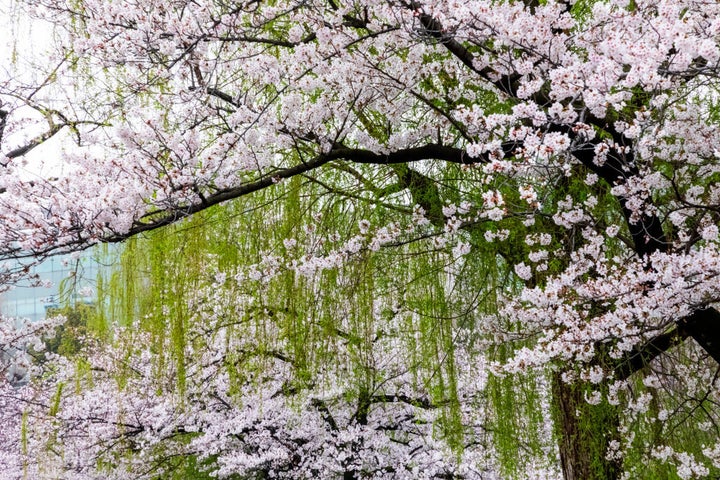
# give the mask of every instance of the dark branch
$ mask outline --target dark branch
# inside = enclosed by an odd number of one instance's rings
[[[619,149],[610,149],[604,162],[597,164],[595,150],[603,141],[597,137],[592,140],[583,142],[571,151],[572,155],[587,168],[596,174],[610,186],[622,184],[629,178],[641,175],[635,161],[631,140],[618,133],[611,128],[606,126],[605,130],[612,135]],[[628,199],[622,196],[615,196],[618,200],[628,228],[633,239],[634,249],[640,258],[658,251],[666,251],[668,246],[661,222],[657,216],[644,214],[636,219],[628,205]],[[551,124],[548,130],[567,134],[574,141],[579,140],[577,132],[569,125]],[[630,147],[625,151],[620,151],[626,147]]]
[[[674,326],[670,330],[654,337],[645,343],[636,347],[618,360],[617,364],[613,369],[616,380],[624,380],[645,367],[658,356],[673,347],[680,344],[687,338],[688,334]]]
[[[327,406],[325,402],[321,399],[313,398],[310,402],[312,406],[316,408],[321,415],[332,431],[338,431],[338,426]]]
[[[720,363],[720,342],[716,333],[720,324],[720,312],[713,308],[708,308],[695,311],[690,315],[678,321],[672,328],[641,345],[637,346],[618,361],[614,369],[616,379],[623,380],[645,367],[653,360],[667,350],[680,344],[691,335],[700,345],[716,362]]]
[[[220,99],[236,107],[240,106],[230,95],[216,88],[208,87],[206,91],[210,95]]]
[[[452,54],[468,68],[509,96],[513,97],[517,97],[517,82],[521,76],[516,74],[502,75],[497,79],[491,79],[492,75],[497,73],[489,65],[481,69],[476,68],[474,55],[465,47],[451,36],[445,33],[442,24],[437,20],[424,12],[420,14],[420,22],[425,33],[439,42]]]
[[[687,336],[692,336],[713,359],[720,364],[720,312],[714,308],[706,308],[708,309],[698,310],[691,315],[679,321],[678,326],[680,332]]]
[[[414,398],[401,394],[398,395],[384,394],[372,395],[370,398],[370,403],[394,403],[399,402],[423,409],[434,409],[439,407],[427,398]]]
[[[6,126],[8,113],[6,110],[0,109],[0,144],[1,144],[3,137],[4,131]]]
[[[11,159],[21,157],[51,138],[61,130],[66,125],[62,124],[52,125],[48,131],[34,138],[26,144],[11,151],[4,155]],[[4,118],[2,120],[4,124]]]
[[[332,161],[342,160],[354,163],[385,165],[401,164],[433,159],[466,165],[487,162],[487,155],[482,158],[470,158],[463,149],[435,144],[428,144],[423,146],[405,149],[385,154],[380,154],[367,150],[341,147],[289,168],[281,169],[265,175],[257,180],[211,194],[206,195],[203,202],[148,213],[143,218],[136,222],[128,232],[110,235],[101,240],[107,242],[120,242],[139,233],[154,230],[181,220],[212,206],[262,190],[282,181],[315,170]],[[517,147],[517,142],[508,142],[502,145],[503,150],[512,151]]]

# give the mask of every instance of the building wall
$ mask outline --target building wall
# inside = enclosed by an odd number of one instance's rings
[[[6,317],[27,318],[33,321],[37,321],[45,317],[47,309],[64,305],[68,303],[73,304],[79,302],[94,302],[94,287],[99,269],[99,265],[91,251],[78,256],[66,255],[48,258],[32,270],[39,275],[43,285],[39,286],[24,285],[20,284],[8,291],[0,294],[0,313]]]

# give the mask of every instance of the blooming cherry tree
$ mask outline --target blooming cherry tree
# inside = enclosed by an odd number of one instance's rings
[[[398,284],[396,303],[426,320],[459,319],[449,332],[468,331],[487,348],[469,351],[463,368],[478,365],[496,380],[495,397],[520,402],[526,379],[553,404],[558,463],[565,479],[633,477],[648,462],[683,478],[702,477],[719,470],[717,425],[718,299],[718,73],[720,69],[720,5],[703,0],[433,1],[185,2],[30,1],[23,11],[55,26],[45,70],[23,57],[15,60],[19,74],[0,78],[0,256],[28,259],[136,237],[228,205],[244,204],[243,217],[260,208],[267,229],[256,233],[255,258],[212,273],[242,284],[266,285],[271,299],[282,283],[316,294],[320,279],[349,280],[338,272],[395,250],[399,258],[425,257],[427,273],[386,267]],[[267,450],[229,440],[223,428],[242,429],[253,413],[231,404],[203,427],[181,418],[182,407],[163,407],[173,427],[203,434],[177,446],[179,452],[205,441],[220,476],[272,464],[310,477],[312,468],[286,446],[317,448],[294,424],[322,425],[344,471],[375,438],[357,417],[332,414],[332,398],[314,394],[315,384],[296,403],[308,420],[281,413],[283,433],[267,439]],[[25,175],[32,151],[42,150],[54,137],[63,139],[62,173]],[[257,396],[272,409],[286,409],[291,394],[271,402],[280,385],[261,381]],[[377,464],[360,466],[390,477],[394,446],[377,447]],[[466,476],[483,461],[443,456],[437,464]],[[694,451],[686,451],[670,438],[680,427],[703,433]],[[177,353],[179,380],[203,364],[202,353]],[[357,288],[389,299],[381,269]],[[183,295],[184,307],[165,305],[167,318],[177,317],[193,299]],[[352,448],[331,431],[354,428]],[[341,310],[324,291],[318,309]],[[414,400],[400,407],[426,411],[432,403]],[[455,393],[469,388],[454,369]],[[403,412],[386,413],[404,432]],[[24,268],[4,268],[8,285]],[[409,356],[413,350],[379,350],[387,355]],[[242,346],[207,346],[218,354]],[[511,464],[501,450],[497,457],[501,470]],[[243,456],[223,457],[232,448],[245,448]],[[234,238],[229,244],[242,251],[248,243]],[[415,278],[436,278],[421,289]],[[454,341],[436,347],[450,355]],[[424,431],[404,446],[428,437]],[[264,367],[274,373],[277,358]],[[191,380],[178,381],[190,393]]]

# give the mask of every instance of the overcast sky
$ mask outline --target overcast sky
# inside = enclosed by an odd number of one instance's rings
[[[41,81],[40,70],[35,66],[47,66],[53,32],[52,25],[35,18],[22,9],[27,7],[14,0],[0,0],[0,25],[4,25],[0,32],[0,85],[36,82]],[[62,141],[58,138],[50,141],[34,150],[22,161],[13,162],[16,169],[16,173],[30,178],[38,176],[58,176],[62,170]],[[15,133],[4,138],[2,148],[6,151],[21,145],[28,139],[45,130],[39,129],[26,129],[22,135]],[[38,118],[38,113],[28,108],[15,113]]]

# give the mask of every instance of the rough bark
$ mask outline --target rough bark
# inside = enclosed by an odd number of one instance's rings
[[[619,415],[616,408],[606,404],[594,405],[588,404],[584,397],[585,386],[580,383],[566,383],[561,380],[559,372],[553,378],[553,396],[555,404],[555,422],[558,427],[558,444],[564,480],[613,480],[619,477],[622,465],[617,461],[605,458],[612,441],[618,437]]]

